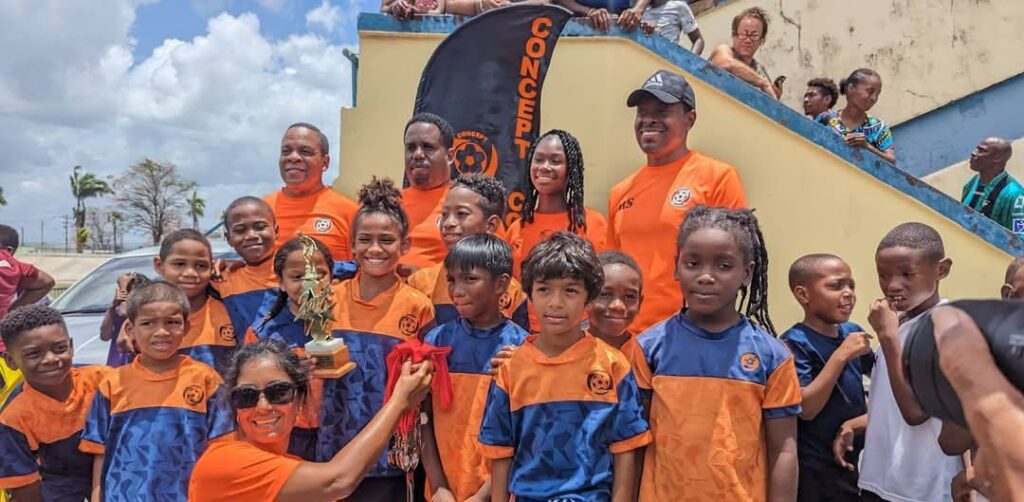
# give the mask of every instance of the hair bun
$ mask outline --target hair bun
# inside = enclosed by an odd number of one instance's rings
[[[376,209],[385,208],[401,208],[401,193],[390,178],[380,178],[373,176],[370,181],[361,188],[358,195],[360,203],[364,206]]]

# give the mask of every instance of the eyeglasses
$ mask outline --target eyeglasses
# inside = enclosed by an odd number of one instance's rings
[[[257,406],[261,395],[266,398],[267,402],[272,405],[283,405],[291,403],[295,400],[297,387],[294,383],[283,381],[274,381],[262,389],[252,385],[245,385],[239,386],[233,389],[230,394],[230,403],[234,409],[245,409],[252,408]]]
[[[760,40],[762,36],[760,33],[754,33],[747,32],[743,33],[737,33],[733,35],[739,40],[748,39],[755,42]]]

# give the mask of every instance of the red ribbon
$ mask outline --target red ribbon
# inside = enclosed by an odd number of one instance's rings
[[[453,398],[452,384],[446,357],[451,351],[451,347],[437,347],[423,342],[417,339],[412,339],[394,347],[386,359],[388,377],[384,401],[386,402],[391,398],[396,384],[401,374],[402,364],[407,360],[411,359],[414,364],[429,360],[433,364],[434,378],[431,387],[432,394],[437,398],[441,407],[447,409],[450,405]],[[419,422],[420,406],[416,405],[401,416],[396,431],[399,435],[408,435]]]

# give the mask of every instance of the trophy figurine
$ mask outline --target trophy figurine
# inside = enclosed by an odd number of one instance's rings
[[[355,369],[356,365],[350,361],[349,350],[342,339],[331,337],[330,326],[333,321],[333,303],[329,282],[321,281],[312,258],[318,247],[313,239],[300,233],[300,238],[303,245],[303,256],[305,264],[305,270],[302,280],[302,290],[300,298],[300,304],[296,318],[306,322],[305,331],[307,336],[312,339],[304,345],[305,353],[315,361],[315,368],[312,375],[319,378],[338,378]]]

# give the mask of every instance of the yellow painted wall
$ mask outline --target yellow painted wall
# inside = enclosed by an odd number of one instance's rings
[[[976,173],[969,170],[968,159],[921,178],[941,191],[957,199],[961,197],[963,184]],[[1024,137],[1012,143],[1015,154],[1008,163],[1007,171],[1019,181],[1024,179]]]
[[[783,1],[734,0],[697,16],[709,49],[721,43],[730,43],[732,17],[748,7],[761,6],[771,15],[768,38],[757,57],[765,63],[773,76],[787,75],[788,79],[783,99],[789,105],[800,110],[805,83],[813,77],[828,76],[837,82],[858,67],[873,67],[883,76],[883,92],[874,112],[892,124],[899,123],[954,100],[1024,72],[1024,58],[1020,55],[1024,44],[1024,2],[1016,0],[979,1],[975,0],[789,0]]]
[[[752,206],[757,208],[770,249],[771,306],[776,323],[781,329],[798,320],[801,315],[785,284],[789,264],[800,255],[815,252],[834,252],[849,260],[861,289],[861,303],[854,318],[864,323],[869,299],[879,296],[872,255],[880,238],[895,225],[907,221],[923,221],[935,227],[946,238],[948,254],[954,259],[953,273],[942,291],[952,297],[997,295],[1009,256],[942,216],[701,81],[690,77],[698,100],[698,121],[689,141],[692,147],[738,166]],[[557,127],[572,131],[581,141],[587,166],[586,185],[588,205],[605,212],[608,189],[644,162],[632,132],[633,112],[625,106],[625,97],[657,69],[672,65],[627,39],[574,37],[559,40],[543,92],[543,129]],[[341,174],[334,187],[351,195],[372,175],[402,176],[402,130],[411,113],[420,72],[441,36],[362,33],[358,108],[341,110]]]

